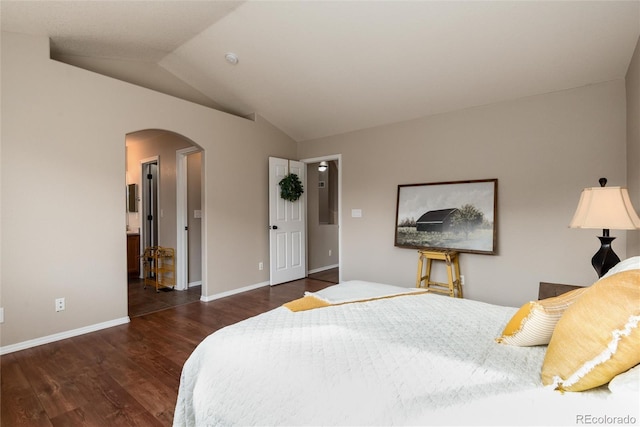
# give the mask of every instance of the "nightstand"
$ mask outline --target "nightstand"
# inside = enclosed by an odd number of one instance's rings
[[[581,286],[570,285],[545,282],[540,282],[539,287],[539,291],[538,298],[539,300],[557,296],[573,290],[581,288]]]

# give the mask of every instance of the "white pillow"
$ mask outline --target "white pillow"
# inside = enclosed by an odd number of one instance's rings
[[[640,390],[640,364],[635,366],[627,371],[616,376],[610,381],[608,386],[609,390],[613,393],[638,393]]]
[[[640,256],[635,256],[622,261],[621,261],[613,267],[603,276],[599,279],[601,280],[619,272],[636,269],[640,269]]]

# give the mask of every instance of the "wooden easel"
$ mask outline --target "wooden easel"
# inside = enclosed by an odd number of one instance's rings
[[[459,259],[458,252],[452,251],[418,250],[419,256],[417,276],[416,287],[426,289],[429,291],[448,295],[452,297],[462,298],[463,296],[460,275]],[[448,283],[438,282],[430,280],[431,276],[432,261],[445,261],[448,277]],[[426,271],[422,271],[426,268]]]

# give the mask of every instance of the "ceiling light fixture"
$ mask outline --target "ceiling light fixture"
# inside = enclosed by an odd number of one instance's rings
[[[322,172],[326,171],[328,167],[328,163],[325,161],[321,161],[318,167],[318,171]]]
[[[238,56],[234,53],[233,53],[230,52],[225,54],[225,58],[227,62],[233,65],[236,65],[239,61],[239,60]]]

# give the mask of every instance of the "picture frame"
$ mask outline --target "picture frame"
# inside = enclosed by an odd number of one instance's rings
[[[395,230],[395,246],[401,248],[443,250],[493,255],[497,253],[496,245],[497,239],[497,179],[476,180],[398,185]]]

